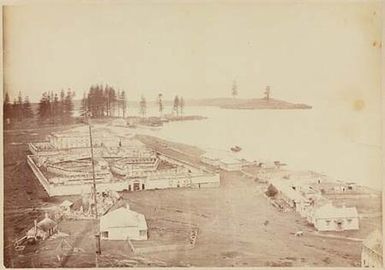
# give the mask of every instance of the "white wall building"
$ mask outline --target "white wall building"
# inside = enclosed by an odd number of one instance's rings
[[[359,230],[359,219],[357,209],[354,207],[336,207],[329,203],[317,208],[312,211],[310,220],[314,225],[317,230],[322,231],[336,231],[355,230]]]
[[[111,240],[124,240],[128,239],[133,240],[147,240],[148,236],[147,232],[148,232],[147,224],[144,215],[136,212],[129,209],[128,204],[126,207],[122,207],[112,211],[108,213],[100,218],[100,230],[102,239]]]

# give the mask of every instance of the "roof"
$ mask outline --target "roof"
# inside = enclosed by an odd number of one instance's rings
[[[279,192],[288,198],[295,201],[301,201],[306,200],[308,199],[303,196],[301,194],[298,190],[294,190],[292,187],[292,182],[285,180],[273,180],[272,179],[271,184],[276,187]]]
[[[226,157],[220,160],[222,162],[220,163],[227,164],[242,164],[242,162],[234,158],[228,157]]]
[[[382,257],[383,251],[382,237],[382,233],[378,230],[376,230],[369,234],[369,236],[363,241],[363,245],[376,253]]]
[[[314,210],[314,218],[354,218],[358,217],[358,213],[356,207],[337,207],[333,206],[330,202]]]
[[[215,160],[219,160],[218,156],[215,155],[215,154],[208,152],[204,153],[202,156],[201,154],[201,158],[205,158]]]
[[[63,201],[60,205],[60,206],[65,207],[69,207],[73,205],[73,203],[68,200]]]
[[[143,229],[143,230],[147,229],[146,221],[144,215],[131,210],[124,206],[108,213],[100,218],[100,230],[105,230],[109,228],[128,227],[138,227],[138,229]]]

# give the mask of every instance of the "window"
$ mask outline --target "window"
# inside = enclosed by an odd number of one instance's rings
[[[329,226],[331,221],[330,220],[326,220],[325,222],[327,226]]]
[[[140,236],[146,236],[147,235],[147,231],[145,230],[140,230],[139,232]]]
[[[102,234],[102,238],[108,238],[108,231],[103,231]]]

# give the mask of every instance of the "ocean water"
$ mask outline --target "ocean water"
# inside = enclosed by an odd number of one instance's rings
[[[239,155],[252,160],[278,160],[288,164],[288,168],[302,170],[312,170],[323,173],[340,180],[354,182],[378,189],[382,188],[382,180],[381,119],[380,114],[375,112],[358,112],[347,106],[332,106],[326,104],[318,106],[314,106],[312,110],[228,110],[215,107],[185,107],[185,114],[196,114],[208,117],[209,119],[167,123],[160,129],[136,129],[138,133],[143,133],[160,137],[165,139],[197,146],[206,149],[219,149],[228,150],[236,144],[243,148]],[[157,115],[156,108],[150,108],[147,115]]]

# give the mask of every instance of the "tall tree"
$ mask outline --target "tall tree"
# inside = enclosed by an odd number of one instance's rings
[[[44,92],[40,100],[38,108],[38,112],[39,120],[42,121],[46,121],[44,120],[48,119],[48,104],[49,106],[48,100],[48,96],[46,92]]]
[[[162,99],[163,97],[162,93],[159,93],[158,96],[158,102],[160,117],[162,117],[163,109],[163,101]]]
[[[141,96],[141,101],[140,99],[139,106],[140,114],[144,117],[146,114],[146,106],[147,108],[146,102],[146,98],[145,100],[144,96]]]
[[[17,117],[19,121],[23,120],[24,115],[23,114],[23,101],[21,92],[20,90],[18,95],[17,102]]]
[[[3,105],[3,117],[4,123],[10,123],[10,122],[13,117],[12,108],[12,103],[11,105],[10,98],[8,92],[5,95]]]
[[[18,102],[16,98],[15,97],[13,101],[12,108],[13,116],[15,120],[19,120],[19,107]]]
[[[176,95],[174,99],[174,103],[173,107],[174,113],[175,111],[178,117],[179,114],[179,97]]]
[[[238,90],[237,85],[235,80],[234,80],[232,88],[232,94],[233,98],[237,97],[238,95]]]
[[[87,107],[87,96],[85,92],[84,91],[83,97],[81,101],[80,110],[80,116],[85,117],[87,113],[88,108]]]
[[[23,114],[25,118],[33,118],[34,114],[32,109],[31,104],[29,100],[29,97],[27,96],[25,96],[23,104]]]
[[[58,121],[57,120],[61,118],[60,111],[60,106],[59,97],[57,93],[55,93],[53,99],[51,106],[52,108],[52,116],[53,122],[54,124]]]
[[[74,107],[72,99],[74,95],[70,88],[69,90],[68,88],[64,103],[64,115],[65,121],[70,121],[72,117]]]
[[[65,120],[65,92],[63,88],[60,92],[60,102],[58,110],[58,114],[61,119],[62,122],[66,121]]]
[[[180,97],[179,104],[180,110],[180,114],[183,115],[184,107],[185,107],[185,103],[183,97]]]
[[[126,95],[124,90],[122,90],[120,95],[120,99],[122,104],[123,118],[125,118],[126,117],[127,105]]]
[[[264,99],[268,101],[270,100],[270,95],[271,93],[270,86],[266,86],[264,94],[265,94],[265,95]]]

